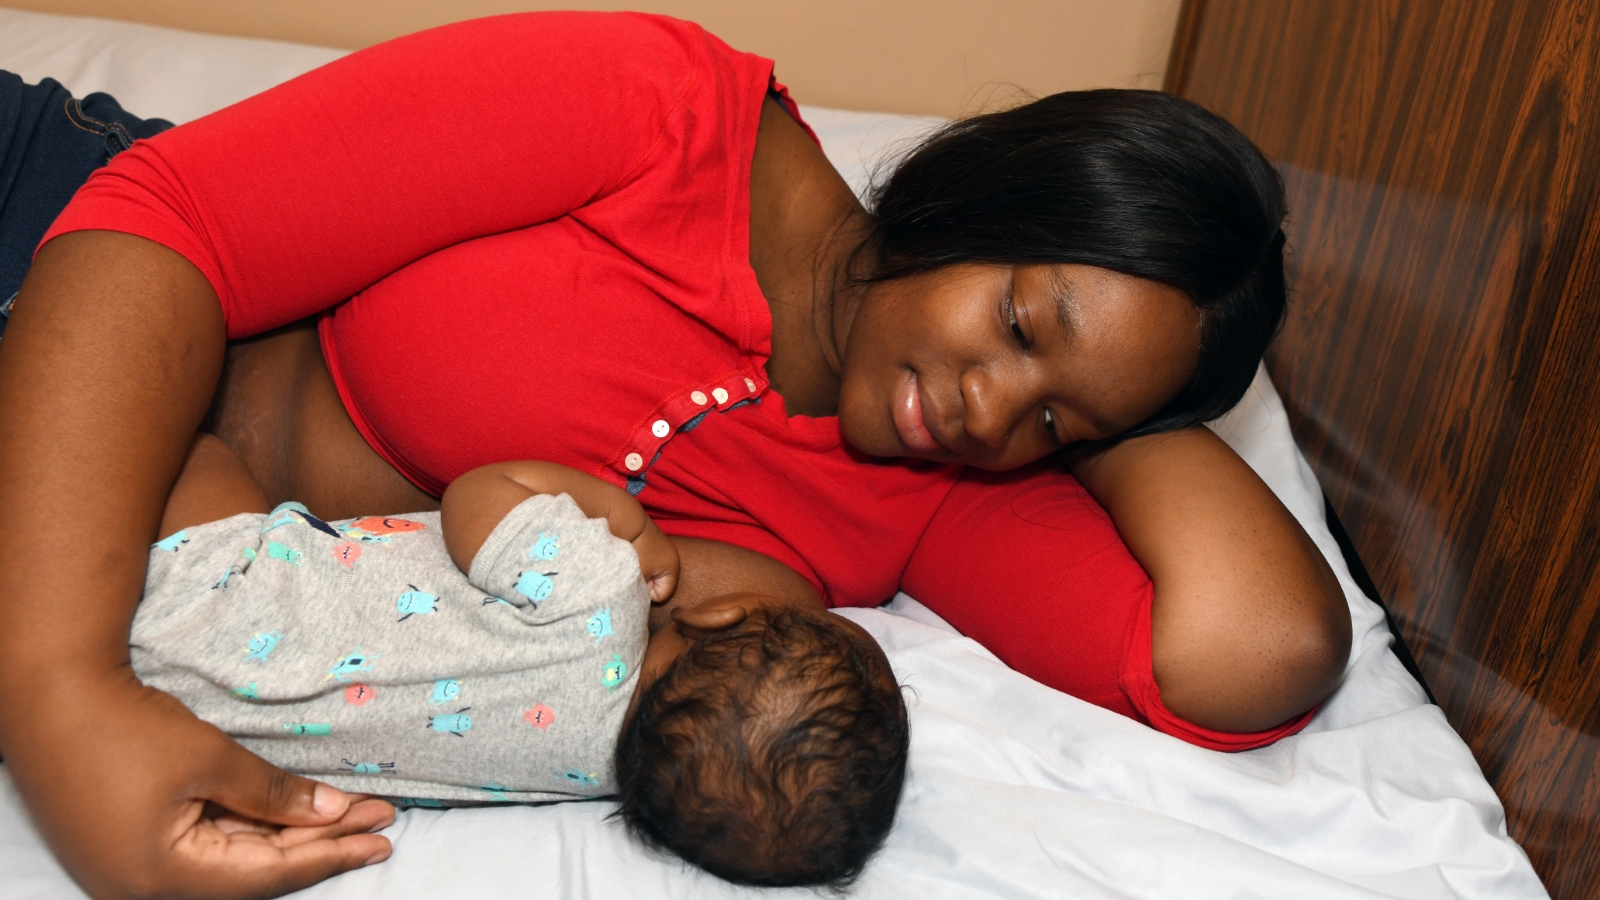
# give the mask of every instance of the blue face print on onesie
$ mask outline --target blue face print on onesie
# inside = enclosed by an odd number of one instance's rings
[[[226,590],[230,578],[234,575],[241,574],[243,570],[241,566],[236,564],[230,566],[222,575],[220,579],[212,585],[212,590]]]
[[[284,723],[283,728],[284,734],[296,736],[329,736],[331,732],[331,724],[323,723]]]
[[[258,633],[250,640],[244,653],[245,659],[251,659],[265,663],[270,655],[282,639],[283,634],[277,631],[268,633]]]
[[[268,519],[259,532],[263,534],[279,527],[296,524],[303,524],[335,538],[341,537],[340,533],[317,517],[311,514],[305,506],[296,502],[290,501],[281,504],[268,514]]]
[[[586,625],[587,631],[597,645],[607,636],[614,634],[611,618],[611,608],[606,608],[598,612],[589,619]]]
[[[403,614],[398,621],[404,621],[414,615],[430,615],[436,611],[437,596],[419,589],[414,585],[408,585],[412,589],[399,595],[396,601],[397,610]]]
[[[344,682],[354,675],[372,669],[374,660],[380,657],[379,653],[365,654],[359,645],[353,652],[339,659],[329,671],[328,677],[323,680],[334,679]]]
[[[374,762],[366,762],[354,763],[347,759],[340,760],[349,769],[350,774],[363,775],[393,774],[396,763],[392,761],[380,763]]]
[[[553,770],[556,777],[568,782],[573,786],[586,791],[597,789],[599,785],[599,781],[595,775],[575,769],[563,770]]]
[[[302,552],[291,548],[280,542],[273,541],[268,544],[268,554],[270,558],[279,559],[298,567],[300,566],[303,556]]]
[[[608,691],[613,691],[626,679],[629,669],[626,663],[619,654],[614,654],[612,658],[604,667],[602,681]]]
[[[434,704],[443,704],[458,699],[460,695],[461,686],[459,681],[451,679],[435,680],[432,694],[429,703]]]
[[[152,545],[154,549],[175,553],[180,545],[188,542],[186,530],[181,530]]]
[[[464,713],[472,707],[464,707],[455,713],[429,717],[429,727],[435,732],[453,734],[458,737],[464,737],[464,733],[472,728],[472,719]]]
[[[289,501],[279,505],[268,514],[267,519],[260,530],[263,534],[276,528],[295,523],[302,520],[295,514],[308,514],[309,510],[302,504],[293,501]]]
[[[559,552],[559,536],[545,533],[540,533],[536,542],[528,554],[529,557],[546,561],[554,560]]]
[[[515,586],[515,590],[529,599],[532,603],[536,604],[546,599],[551,595],[554,586],[552,578],[558,572],[542,573],[532,570],[521,572]]]

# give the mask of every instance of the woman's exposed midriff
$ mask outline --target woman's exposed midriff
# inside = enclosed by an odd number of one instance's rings
[[[295,499],[326,519],[438,509],[439,501],[413,485],[370,447],[352,422],[337,393],[324,360],[313,320],[304,320],[255,338],[230,343],[225,364],[206,427],[236,451],[273,504]],[[674,598],[652,609],[651,629],[662,626],[672,610],[732,592],[756,591],[821,608],[823,603],[809,583],[788,566],[760,553],[719,541],[673,536],[683,567]]]
[[[323,357],[314,321],[307,319],[250,339],[232,342],[208,420],[208,429],[235,450],[274,504],[295,499],[326,518],[335,519],[367,514],[438,509],[438,500],[413,485],[372,449],[356,428],[340,400]]]

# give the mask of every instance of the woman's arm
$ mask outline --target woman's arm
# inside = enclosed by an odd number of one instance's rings
[[[108,229],[140,235],[174,249],[201,270],[222,304],[229,338],[255,335],[330,308],[419,259],[464,241],[548,222],[605,198],[651,171],[650,160],[671,158],[665,133],[690,90],[716,90],[720,72],[707,65],[710,38],[696,26],[675,20],[626,14],[566,12],[494,17],[447,25],[370,47],[127,150],[93,175],[47,232],[45,240],[79,229]]]
[[[653,603],[662,603],[672,596],[678,580],[679,558],[672,542],[662,533],[633,496],[611,484],[562,465],[540,461],[517,461],[487,465],[471,470],[452,482],[441,499],[441,523],[446,547],[457,568],[468,573],[480,548],[503,518],[526,499],[538,495],[568,494],[588,518],[606,518],[611,534],[633,544]]]
[[[215,295],[197,270],[174,252],[137,237],[88,231],[55,240],[40,251],[0,345],[0,620],[0,751],[41,832],[74,878],[94,896],[259,896],[286,892],[388,855],[388,841],[362,832],[386,824],[393,811],[377,801],[352,806],[343,793],[270,767],[164,694],[140,686],[129,666],[127,638],[164,503],[217,382],[224,346],[222,320]],[[204,810],[209,800],[239,815],[210,818]],[[256,827],[250,819],[292,826],[281,831]]]
[[[1074,460],[1071,471],[1112,517],[1120,534],[1155,586],[1152,617],[1154,672],[1165,705],[1181,717],[1207,728],[1240,733],[1262,731],[1305,711],[1332,690],[1346,665],[1351,637],[1348,609],[1338,582],[1316,546],[1268,487],[1224,442],[1202,426],[1176,432],[1134,439]]]

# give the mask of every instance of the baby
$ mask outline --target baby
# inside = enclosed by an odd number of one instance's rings
[[[261,492],[226,445],[202,434],[173,490],[130,639],[133,665],[142,682],[169,693],[270,762],[352,792],[392,797],[411,806],[616,797],[631,833],[733,882],[758,885],[849,884],[888,835],[903,781],[908,739],[905,710],[885,655],[865,631],[841,617],[758,594],[733,594],[674,611],[668,625],[648,634],[650,603],[671,595],[678,573],[677,552],[632,496],[604,481],[552,463],[524,462],[484,466],[457,479],[443,495],[441,512],[325,522],[293,502],[266,513]]]

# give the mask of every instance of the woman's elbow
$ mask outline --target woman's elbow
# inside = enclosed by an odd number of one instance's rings
[[[1153,641],[1154,673],[1163,701],[1171,712],[1198,726],[1234,733],[1252,733],[1270,729],[1303,713],[1325,698],[1338,686],[1348,661],[1351,644],[1351,622],[1346,603],[1335,582],[1332,595],[1323,590],[1269,604],[1252,604],[1249,616],[1218,615],[1189,620],[1178,635],[1171,626],[1161,628],[1158,616]]]

